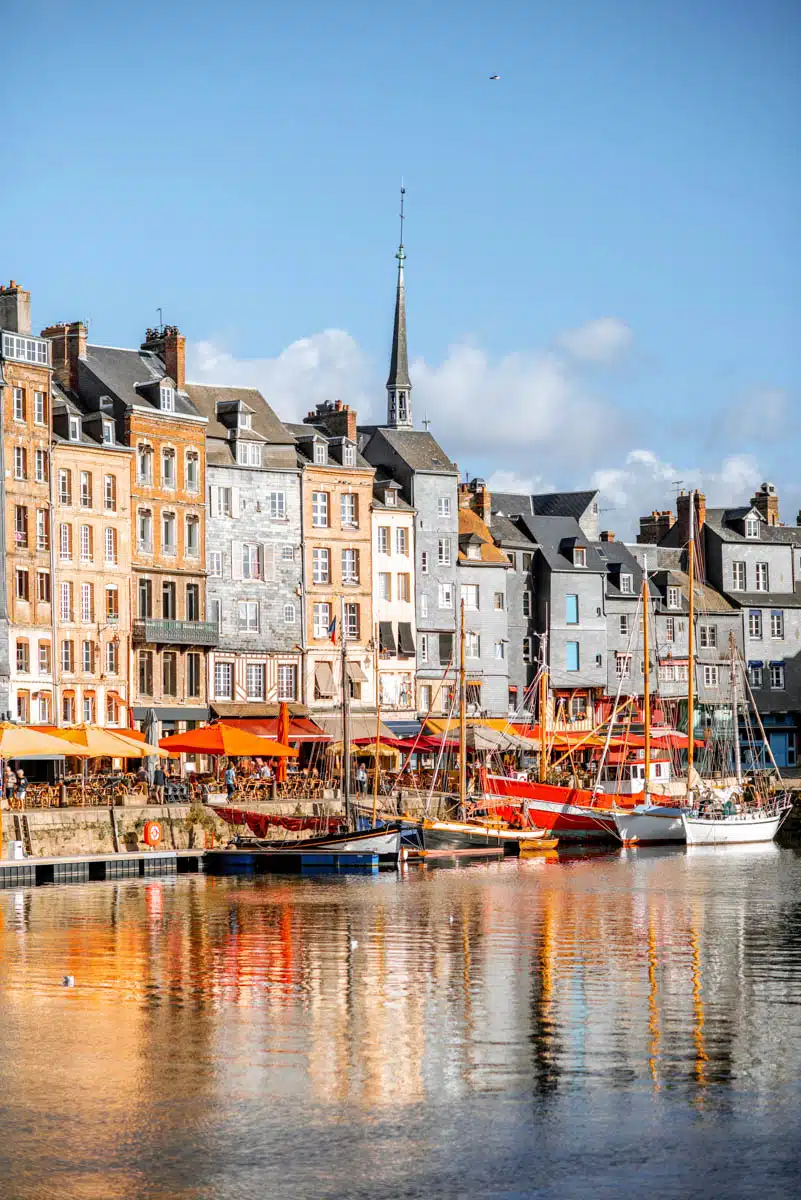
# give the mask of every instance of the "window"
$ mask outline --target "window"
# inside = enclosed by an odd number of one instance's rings
[[[75,699],[73,694],[62,694],[62,719],[63,723],[68,725],[75,723]]]
[[[785,668],[784,663],[776,662],[770,663],[770,686],[771,690],[783,690],[785,687]]]
[[[782,610],[772,610],[770,618],[771,639],[780,640],[784,639],[784,616]]]
[[[174,513],[164,512],[162,515],[162,552],[166,554],[175,554],[177,549],[176,536],[176,518]]]
[[[448,538],[438,538],[438,564],[442,566],[451,564],[451,540]]]
[[[237,464],[250,467],[262,467],[262,446],[258,443],[237,441]]]
[[[681,600],[681,595],[679,587],[675,586],[667,586],[667,607],[670,608],[676,609],[680,608]]]
[[[71,640],[64,640],[61,644],[61,668],[64,673],[71,673],[74,671],[74,642]]]
[[[420,659],[421,663],[429,663],[429,638],[427,634],[420,634],[419,647]]]
[[[48,468],[48,461],[47,452],[42,449],[36,449],[35,454],[35,478],[36,482],[45,482],[49,479]]]
[[[427,618],[429,611],[429,598],[427,594],[424,593],[420,595],[420,612],[421,618]]]
[[[420,710],[426,714],[430,712],[432,707],[432,696],[433,690],[431,684],[425,684],[420,686]]]
[[[106,724],[110,726],[119,724],[119,719],[118,702],[117,697],[109,692],[106,697]]]
[[[167,489],[174,489],[176,486],[176,456],[174,448],[163,448],[161,458],[161,464],[162,486]]]
[[[764,686],[763,675],[763,667],[761,663],[751,663],[748,668],[749,683],[753,689],[760,689]]]
[[[296,623],[296,606],[291,603],[284,605],[283,611],[283,618],[285,624],[291,625]]]
[[[665,627],[665,636],[667,642],[675,642],[675,618],[671,617],[667,617]]]
[[[343,445],[343,465],[349,467],[355,467],[356,463],[356,451],[355,447],[352,443],[346,442]]]
[[[50,724],[51,702],[51,694],[47,692],[39,692],[39,718],[41,723],[46,724]]]
[[[759,561],[756,565],[756,572],[755,591],[769,592],[769,570],[768,563]]]
[[[426,551],[421,551],[421,574],[429,574],[429,553]]]
[[[452,609],[454,605],[454,598],[453,585],[449,583],[444,583],[439,585],[438,594],[438,607],[441,609]]]
[[[315,603],[313,606],[313,636],[317,639],[327,639],[331,637],[329,631],[331,624],[331,605],[328,603]]]
[[[185,534],[185,552],[188,557],[199,557],[200,543],[199,535],[200,529],[200,518],[196,515],[190,515],[186,517]]]
[[[148,485],[152,484],[153,470],[153,452],[150,446],[142,444],[138,447],[137,454],[137,475],[138,483]]]
[[[480,658],[480,636],[477,632],[466,631],[465,636],[465,656],[468,658]]]
[[[327,444],[317,441],[314,443],[313,460],[316,465],[326,465],[328,461],[328,449]]]
[[[59,556],[61,561],[70,561],[72,557],[72,526],[63,522],[59,528]]]
[[[191,583],[186,585],[185,600],[185,616],[187,621],[196,621],[200,620],[200,585]]]
[[[493,607],[495,611],[504,611],[505,607],[505,597],[503,592],[495,592],[493,596]]]
[[[479,561],[481,560],[482,554],[481,545],[472,543],[467,545],[466,555],[468,559]]]
[[[186,657],[186,667],[187,695],[192,698],[198,698],[201,694],[201,656],[196,653],[188,653]]]
[[[529,591],[524,591],[522,597],[522,615],[525,617],[531,617],[532,613],[532,593]]]
[[[71,582],[62,582],[60,589],[60,618],[62,622],[71,622],[73,619],[73,586]]]
[[[627,637],[630,631],[630,618],[628,614],[619,615],[619,632],[620,636]]]
[[[94,620],[94,588],[92,583],[83,583],[81,586],[81,621],[88,624]]]
[[[353,603],[347,603],[344,607],[345,611],[344,616],[344,628],[343,633],[345,638],[352,640],[358,639],[360,626],[360,605]]]
[[[745,591],[747,587],[746,574],[746,563],[743,561],[736,561],[732,563],[732,590]]]
[[[37,571],[37,597],[40,602],[46,603],[50,603],[51,597],[50,574],[48,571]]]
[[[232,699],[233,675],[233,663],[217,662],[215,665],[215,696],[219,699]]]
[[[410,575],[407,573],[399,573],[397,577],[397,583],[398,593],[397,597],[400,602],[411,602],[411,596]]]
[[[719,668],[717,665],[703,664],[703,682],[705,687],[709,689],[715,689],[719,687]]]
[[[174,412],[175,408],[175,389],[169,384],[162,384],[160,388],[160,407],[163,412]]]
[[[397,506],[397,493],[395,488],[389,487],[385,489],[384,496],[384,502],[386,506],[395,507]]]
[[[573,554],[573,563],[574,567],[582,568],[586,567],[586,549],[583,547],[574,547]]]
[[[176,585],[174,581],[165,581],[162,585],[162,617],[167,620],[175,620],[177,617],[177,596]]]
[[[116,585],[111,585],[105,588],[105,614],[107,623],[115,623],[119,621],[119,592]]]
[[[152,528],[152,516],[150,510],[143,509],[138,511],[137,532],[138,539],[137,543],[139,551],[152,552],[153,547]]]
[[[524,637],[522,644],[522,654],[524,663],[532,663],[532,646],[533,642],[531,637]]]
[[[246,670],[246,692],[248,700],[264,700],[266,692],[266,671],[265,664],[261,663],[248,663]]]
[[[750,517],[745,519],[745,537],[751,539],[755,539],[759,538],[759,522],[758,518]]]
[[[104,475],[104,509],[108,512],[114,512],[117,508],[117,495],[116,478],[112,475]]]
[[[471,584],[461,586],[460,597],[464,603],[465,609],[478,610],[480,606],[480,600],[479,585]]]
[[[83,508],[92,508],[92,478],[90,472],[80,472],[80,506]]]
[[[252,413],[248,413],[241,411],[237,413],[237,427],[241,429],[245,429],[249,430],[252,429]]]
[[[579,623],[578,595],[567,594],[565,598],[566,606],[566,614],[565,619],[567,624],[576,625]]]
[[[620,579],[620,592],[627,595],[633,594],[633,575],[625,573],[627,574],[621,574]]]
[[[503,640],[494,642],[493,652],[494,652],[494,660],[503,660],[505,657],[505,648]]]
[[[466,702],[469,707],[481,707],[481,682],[468,682],[465,689],[466,695]]]
[[[408,530],[402,527],[396,529],[396,545],[395,549],[397,554],[407,556],[409,552]]]
[[[312,492],[312,525],[315,527],[328,527],[329,523],[329,497],[327,492]]]
[[[286,493],[283,491],[270,491],[268,495],[269,513],[272,520],[285,520],[287,515],[286,500]]]
[[[49,531],[49,514],[47,510],[37,510],[36,515],[36,545],[37,551],[48,551],[50,542]]]
[[[28,543],[28,515],[27,506],[23,505],[16,505],[14,511],[14,539],[16,547],[23,547],[27,549]]]
[[[318,547],[314,547],[312,551],[312,575],[313,583],[318,584],[328,584],[330,581],[330,552],[328,548]]]
[[[46,394],[41,391],[34,391],[34,423],[38,425],[47,425],[47,413]]]
[[[387,572],[378,572],[378,593],[379,599],[386,601],[391,601],[392,597],[391,578],[391,574]]]
[[[717,644],[717,627],[713,625],[703,624],[699,626],[699,647],[707,649],[716,648]]]
[[[627,653],[616,653],[615,658],[615,675],[618,680],[627,679],[631,678],[632,655]]]
[[[378,527],[377,532],[377,552],[383,554],[390,554],[390,527]]]
[[[281,559],[284,562],[294,563],[295,557],[295,547],[291,544],[285,544],[282,546]]]
[[[451,516],[451,501],[450,497],[438,497],[438,518],[447,518]]]
[[[117,565],[118,561],[118,537],[117,530],[111,527],[107,527],[104,532],[105,554],[105,560],[108,565]]]
[[[195,451],[187,451],[185,458],[185,487],[188,492],[197,493],[200,487],[199,464],[199,454]]]
[[[168,696],[175,696],[177,693],[177,657],[175,653],[171,652],[164,652],[162,659],[162,687],[163,695]]]
[[[138,655],[138,689],[141,694],[152,695],[153,691],[153,657],[151,651],[140,651]]]
[[[523,572],[529,572],[531,569],[533,556],[531,552],[522,552],[521,560]]]
[[[341,561],[342,583],[358,584],[359,580],[359,552],[355,549],[348,548],[341,551]]]
[[[286,701],[296,700],[297,696],[297,666],[294,664],[279,664],[278,669],[278,699]]]
[[[108,419],[102,419],[102,442],[106,445],[113,445],[115,440],[115,435],[114,422]]]
[[[566,670],[571,672],[579,670],[579,643],[574,641],[570,641],[566,643]]]
[[[14,446],[14,480],[23,480],[27,479],[27,452],[24,447]]]
[[[25,410],[25,394],[24,389],[16,386],[13,390],[13,415],[15,420],[20,421],[25,421],[26,417]]]
[[[354,493],[343,493],[341,496],[341,522],[343,526],[354,527],[358,527],[358,496]]]
[[[81,644],[82,658],[82,669],[83,673],[92,673],[94,668],[94,646],[92,641],[88,640],[84,640]]]
[[[763,635],[762,614],[761,610],[750,610],[748,617],[748,633],[749,639],[756,640],[760,640]]]
[[[218,515],[230,518],[233,518],[235,514],[235,502],[234,497],[235,489],[228,487],[221,487],[216,489],[212,489],[212,493],[216,494],[217,500]],[[215,509],[212,504],[212,511]],[[238,511],[238,503],[236,507]]]
[[[114,640],[106,642],[106,659],[105,666],[107,675],[117,675],[119,672],[119,662],[118,643]]]
[[[512,551],[507,551],[506,553],[510,564],[513,571],[517,571],[517,556],[516,552]]]
[[[140,578],[138,584],[138,614],[141,619],[147,619],[152,617],[153,613],[152,588],[152,581],[147,578]]]
[[[81,440],[82,427],[82,423],[80,418],[76,416],[70,416],[68,420],[68,431],[69,441],[78,442]]]
[[[15,589],[16,599],[26,601],[30,600],[29,583],[29,573],[27,569],[23,568],[17,568],[15,574],[15,578],[16,584]]]
[[[223,571],[223,556],[221,551],[214,550],[208,552],[208,569],[210,577],[222,577]]]
[[[93,532],[91,527],[87,525],[81,525],[79,529],[80,559],[81,563],[90,563],[93,559]]]
[[[29,643],[27,639],[18,639],[16,643],[16,668],[19,673],[29,673],[30,668],[29,653]]]
[[[240,631],[251,632],[258,632],[259,628],[259,607],[258,602],[252,601],[244,601],[238,603],[238,623]]]

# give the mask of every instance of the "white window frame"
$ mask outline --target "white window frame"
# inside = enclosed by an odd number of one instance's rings
[[[210,550],[208,553],[208,573],[210,577],[221,578],[223,573],[223,555],[222,551],[216,550]]]
[[[312,583],[319,585],[326,585],[330,583],[330,549],[326,547],[313,547],[312,552]]]
[[[763,620],[761,610],[758,609],[754,610],[749,610],[747,623],[749,640],[762,640],[763,634]]]
[[[107,418],[103,418],[101,423],[102,431],[102,441],[104,445],[113,445],[115,441],[115,433],[114,422]]]
[[[668,608],[676,610],[680,609],[681,605],[681,591],[679,587],[674,585],[668,585],[666,592],[666,602]]]
[[[169,384],[161,383],[159,391],[159,401],[161,411],[171,413],[175,411],[175,390],[173,386]]]
[[[747,569],[745,561],[732,561],[732,591],[747,591]]]
[[[251,632],[258,633],[260,629],[259,610],[259,605],[258,601],[248,600],[240,600],[238,603],[237,615],[238,619],[238,628],[240,632]]]
[[[620,577],[620,588],[621,594],[628,595],[633,595],[633,576],[629,573],[623,573]]]
[[[34,425],[45,426],[47,423],[46,393],[37,389],[34,393]]]
[[[447,582],[439,583],[438,592],[438,608],[445,610],[452,610],[454,606],[454,584]]]
[[[262,551],[261,544],[253,542],[242,542],[241,547],[241,560],[242,578],[249,580],[260,580],[263,574],[262,569]]]
[[[359,553],[357,549],[347,547],[342,549],[341,554],[341,576],[343,584],[359,584]]]
[[[480,611],[480,588],[478,584],[462,584],[460,591],[460,598],[464,603],[465,610],[476,611]]]
[[[273,490],[268,493],[269,516],[273,520],[287,520],[286,492],[282,490]]]
[[[451,550],[451,539],[448,537],[442,537],[438,539],[438,546],[437,550],[439,566],[448,566],[452,565]]]
[[[711,690],[719,688],[720,684],[720,677],[719,666],[716,664],[703,664],[703,683],[705,688]]]
[[[264,700],[266,696],[266,664],[262,662],[260,663],[248,662],[246,665],[246,695],[248,700]]]
[[[343,492],[340,498],[340,511],[341,525],[346,528],[358,528],[358,501],[357,494],[353,492]]]
[[[785,627],[784,614],[783,610],[772,610],[770,616],[770,632],[771,640],[784,640],[784,631]]]
[[[770,689],[774,691],[785,691],[786,683],[785,663],[778,663],[776,664],[770,664],[769,668],[770,674]]]
[[[329,493],[324,491],[312,491],[312,528],[329,528]]]
[[[768,562],[757,562],[755,565],[755,591],[768,593],[770,589],[769,574],[769,566]]]
[[[748,539],[758,539],[760,531],[759,528],[760,523],[758,518],[752,517],[748,517],[745,521],[745,537]]]
[[[438,499],[438,505],[437,514],[439,518],[449,518],[451,515],[451,498],[447,496],[440,496]]]
[[[391,531],[390,527],[384,526],[378,526],[377,531],[377,553],[388,555],[390,554],[390,541]]]
[[[330,602],[315,602],[313,605],[312,618],[313,616],[313,637],[316,639],[329,639],[329,635],[328,631],[331,623],[331,606]]]
[[[214,691],[216,699],[224,700],[233,698],[234,667],[233,662],[215,662],[214,679]]]
[[[68,436],[70,441],[75,442],[79,442],[81,439],[81,419],[76,416],[70,415],[68,419]]]
[[[328,448],[327,444],[316,440],[313,447],[313,461],[315,465],[327,465],[328,461]]]
[[[297,619],[296,610],[296,606],[292,603],[288,603],[283,606],[283,616],[284,624],[291,625],[295,624]]]

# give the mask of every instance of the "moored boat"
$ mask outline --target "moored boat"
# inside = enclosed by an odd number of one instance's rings
[[[783,795],[774,805],[764,808],[746,809],[740,812],[726,813],[706,812],[682,812],[681,818],[687,845],[724,845],[748,843],[769,842],[773,840],[790,812],[793,803]]]
[[[597,843],[618,842],[618,837],[613,814],[610,810],[617,799],[623,806],[623,798],[604,795],[593,796],[592,791],[512,778],[506,776],[487,774],[486,786],[490,799],[501,796],[514,807],[526,813],[529,826],[536,826],[566,842]],[[504,816],[504,808],[499,808],[499,814]]]

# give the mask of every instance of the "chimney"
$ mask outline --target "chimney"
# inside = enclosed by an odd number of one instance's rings
[[[330,437],[345,437],[352,441],[357,443],[357,414],[355,410],[344,404],[340,399],[334,402],[324,402],[317,405],[315,410],[309,413],[304,419],[304,423],[322,425]]]
[[[184,391],[186,381],[185,358],[185,336],[181,334],[177,326],[167,325],[160,328],[146,330],[146,337],[140,348],[158,355],[164,362],[166,374],[174,380],[177,390]]]
[[[681,546],[689,542],[690,526],[690,507],[689,502],[690,498],[688,493],[682,492],[677,498],[677,523],[679,527],[679,539]],[[696,534],[704,526],[706,511],[706,500],[703,493],[697,490],[694,494],[695,502],[694,526]]]
[[[70,323],[62,323],[50,326],[41,331],[41,336],[49,339],[51,343],[51,357],[53,369],[56,377],[63,386],[73,391],[78,392],[78,359],[86,359],[87,343],[87,329],[83,322],[78,321]]]
[[[30,293],[19,286],[15,281],[11,280],[8,286],[0,286],[0,328],[22,334],[31,334],[30,306]]]
[[[636,540],[638,544],[651,544],[655,545],[662,541],[674,524],[676,519],[671,510],[654,511],[650,514],[640,518],[640,531],[637,536]]]
[[[763,482],[755,495],[751,498],[750,503],[763,517],[769,525],[775,526],[779,524],[779,501],[775,486],[768,482]]]
[[[469,486],[471,495],[470,506],[485,523],[489,524],[491,517],[491,493],[483,479],[475,478],[470,482]]]
[[[610,530],[605,530],[600,532],[600,541],[603,543],[611,543],[615,541],[615,533]]]

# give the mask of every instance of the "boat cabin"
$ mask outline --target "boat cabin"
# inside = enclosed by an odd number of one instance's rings
[[[620,795],[635,795],[643,792],[645,784],[645,771],[644,750],[638,750],[630,753],[612,751],[608,756],[601,773],[601,791],[614,792]],[[660,789],[670,783],[672,775],[669,751],[656,749],[652,751],[649,775],[649,785],[658,785]]]

